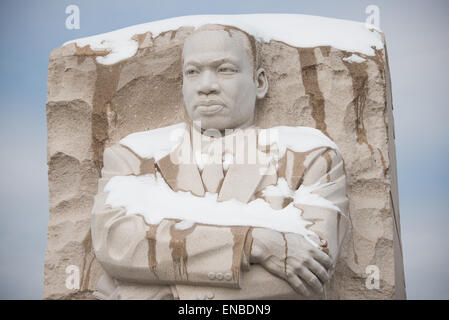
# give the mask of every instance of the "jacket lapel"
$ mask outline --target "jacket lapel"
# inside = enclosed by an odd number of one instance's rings
[[[203,184],[198,167],[193,160],[191,143],[189,130],[186,130],[182,143],[166,156],[160,159],[157,163],[158,168],[159,168],[164,179],[171,188],[175,191],[190,191],[193,195],[200,196],[204,196],[205,192]]]

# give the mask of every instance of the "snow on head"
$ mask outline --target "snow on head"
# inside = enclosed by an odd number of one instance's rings
[[[379,31],[367,28],[366,23],[351,21],[313,16],[294,14],[245,14],[243,15],[206,15],[184,16],[136,25],[106,33],[70,41],[63,44],[75,43],[81,47],[88,45],[94,50],[107,50],[111,52],[105,56],[97,57],[97,62],[107,65],[113,64],[133,56],[137,51],[139,43],[131,38],[137,34],[151,32],[154,38],[163,32],[177,29],[181,27],[192,27],[197,28],[206,24],[217,24],[234,26],[252,35],[259,41],[268,42],[272,40],[280,41],[295,47],[331,46],[337,49],[360,53],[371,56],[375,55],[373,48],[383,49],[382,37]]]

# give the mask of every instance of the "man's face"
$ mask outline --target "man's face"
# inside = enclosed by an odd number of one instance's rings
[[[256,97],[256,84],[253,77],[253,63],[245,35],[240,32],[234,32],[231,37],[227,31],[221,30],[206,30],[194,34],[186,40],[183,52],[184,61],[183,70],[183,95],[187,113],[193,121],[200,121],[202,129],[215,129],[219,130],[240,128],[251,125],[254,119],[254,112]]]

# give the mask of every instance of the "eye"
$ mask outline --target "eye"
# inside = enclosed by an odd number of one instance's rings
[[[239,71],[238,68],[232,65],[226,64],[227,65],[222,65],[218,67],[217,71],[220,73],[225,74],[233,74],[238,72]]]
[[[190,67],[186,69],[184,73],[185,73],[186,76],[193,76],[199,73],[199,70],[196,68],[195,68]]]

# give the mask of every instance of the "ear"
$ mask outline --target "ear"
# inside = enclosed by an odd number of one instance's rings
[[[260,99],[264,98],[268,90],[268,81],[267,79],[265,70],[262,68],[258,68],[255,75],[256,91],[256,96],[259,100]]]

